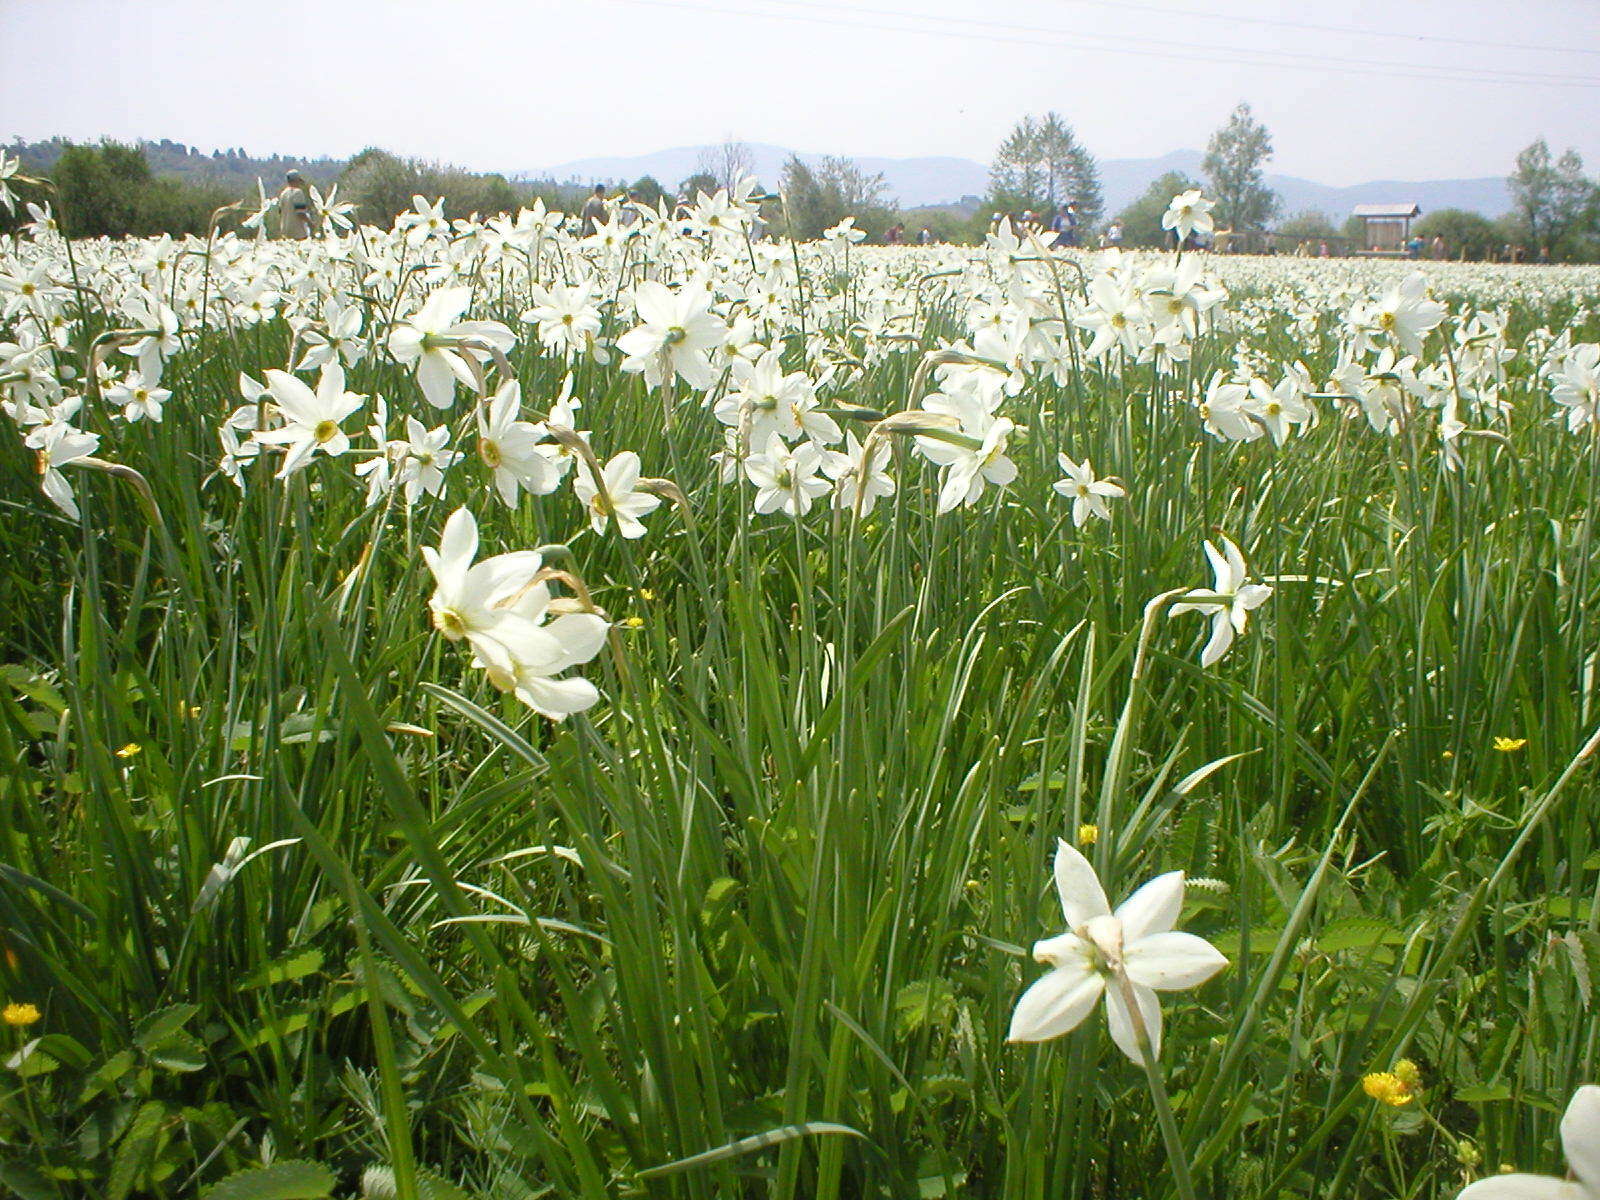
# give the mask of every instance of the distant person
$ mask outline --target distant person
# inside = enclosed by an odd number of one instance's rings
[[[1327,241],[1324,240],[1319,242],[1318,256],[1322,258],[1327,258],[1331,257],[1330,247]]]
[[[643,204],[643,199],[640,192],[633,190],[628,193],[627,202],[623,207],[619,219],[620,225],[624,228],[628,228],[638,223],[640,219],[640,208]]]
[[[1024,232],[1030,233],[1034,231],[1039,227],[1035,215],[1031,209],[1023,211],[1020,222]]]
[[[1538,256],[1538,261],[1542,264],[1548,264],[1551,260],[1548,242],[1540,246]]]
[[[933,235],[930,227],[924,226],[920,231],[918,235],[918,243],[921,245],[929,245],[933,240]]]
[[[605,198],[606,185],[602,183],[595,185],[593,192],[581,210],[582,226],[582,235],[586,237],[594,235],[599,225],[605,223],[609,218],[609,207]]]
[[[1436,234],[1432,240],[1431,245],[1431,257],[1437,261],[1443,261],[1447,256],[1447,246],[1442,234]]]
[[[886,235],[886,242],[891,245],[898,245],[903,244],[904,238],[904,225],[901,223],[897,223],[891,226]]]
[[[1057,234],[1056,245],[1064,247],[1075,247],[1078,243],[1077,227],[1078,221],[1075,204],[1069,202],[1060,206],[1051,223],[1050,229]]]
[[[1120,250],[1123,244],[1124,236],[1124,229],[1120,220],[1113,220],[1106,233],[1107,243],[1110,249]]]
[[[286,183],[278,197],[280,236],[287,239],[304,240],[312,235],[314,224],[314,215],[309,186],[299,171],[291,170],[286,173]]]

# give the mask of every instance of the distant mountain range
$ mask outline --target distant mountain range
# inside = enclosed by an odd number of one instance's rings
[[[1310,210],[1321,211],[1337,222],[1346,218],[1356,203],[1416,202],[1424,212],[1445,208],[1462,208],[1493,217],[1508,211],[1510,203],[1505,177],[1415,181],[1380,180],[1338,187],[1288,175],[1268,174],[1265,181],[1282,197],[1284,215]],[[988,190],[988,167],[975,161],[957,157],[859,157],[854,160],[866,171],[883,173],[890,193],[905,207],[956,205],[965,201],[969,207]],[[649,174],[669,188],[694,173],[706,146],[687,146],[637,156],[588,158],[517,173],[524,178],[547,178],[562,182],[631,181]],[[1179,171],[1198,179],[1203,155],[1195,150],[1178,150],[1157,158],[1100,160],[1099,166],[1107,210],[1113,213],[1139,196],[1153,181],[1169,171]],[[749,143],[757,177],[774,186],[791,151],[775,144]],[[801,160],[814,165],[823,155],[800,153]]]

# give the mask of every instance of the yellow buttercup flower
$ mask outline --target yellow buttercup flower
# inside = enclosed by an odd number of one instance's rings
[[[623,619],[621,623],[624,626],[631,629],[639,629],[643,627],[645,623],[643,618],[639,616],[630,616]]]
[[[0,1019],[10,1026],[20,1028],[29,1026],[40,1020],[41,1012],[36,1006],[30,1003],[18,1003],[14,1002],[6,1005],[0,1012]]]
[[[1527,744],[1527,738],[1513,738],[1502,736],[1496,736],[1493,741],[1493,747],[1497,752],[1510,753],[1523,749]]]
[[[1362,1087],[1366,1094],[1374,1100],[1392,1107],[1402,1107],[1414,1101],[1421,1089],[1421,1072],[1415,1063],[1406,1058],[1395,1063],[1392,1071],[1366,1074],[1362,1080]]]
[[[1084,846],[1094,845],[1098,839],[1099,832],[1097,824],[1085,823],[1079,826],[1077,837],[1079,845]]]
[[[124,760],[133,758],[142,752],[142,747],[137,743],[131,742],[124,745],[115,751],[116,756]]]

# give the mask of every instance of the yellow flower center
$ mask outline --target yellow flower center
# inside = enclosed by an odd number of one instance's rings
[[[432,625],[449,640],[459,640],[466,634],[466,623],[458,612],[451,608],[436,608],[432,614]]]
[[[339,425],[331,420],[322,420],[315,426],[313,432],[317,444],[324,444],[336,438],[340,431]]]

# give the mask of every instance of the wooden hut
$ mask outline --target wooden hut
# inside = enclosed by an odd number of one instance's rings
[[[1361,204],[1354,207],[1352,215],[1362,222],[1364,232],[1363,239],[1364,252],[1371,254],[1399,254],[1404,252],[1405,244],[1410,237],[1410,223],[1421,214],[1420,207],[1414,203],[1393,204]]]

